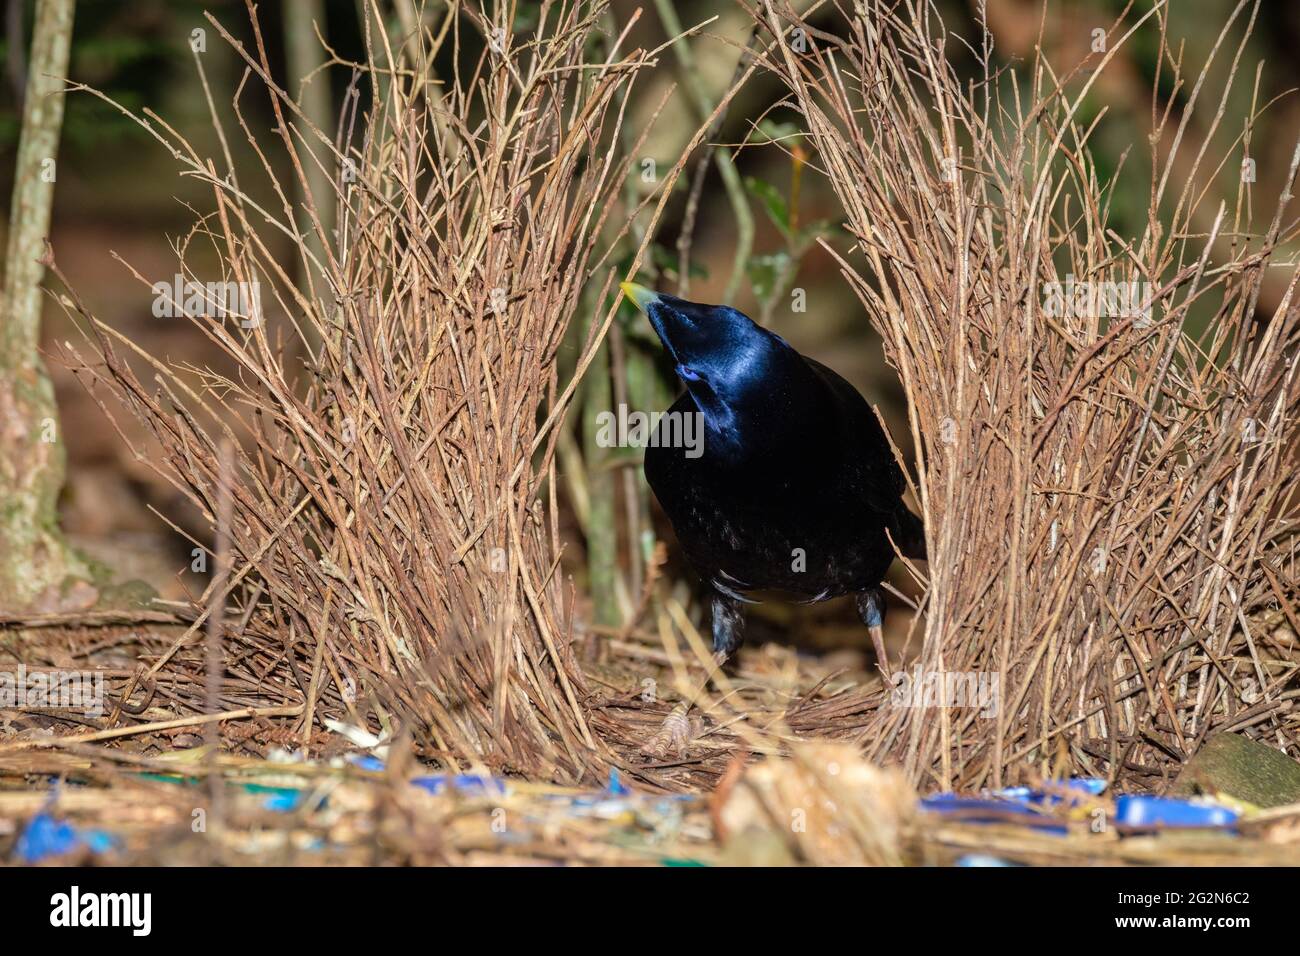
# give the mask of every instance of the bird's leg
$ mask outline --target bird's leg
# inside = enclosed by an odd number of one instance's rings
[[[857,597],[857,608],[860,618],[869,630],[877,659],[877,665],[888,682],[888,660],[883,635],[883,626],[886,604],[879,589],[873,588],[859,593]]]
[[[720,666],[726,662],[743,643],[744,617],[740,602],[732,598],[715,593],[712,599],[712,629],[714,656],[715,663]]]
[[[699,694],[741,644],[743,640],[744,619],[740,601],[715,592],[712,601],[713,665],[695,696]],[[640,753],[655,757],[663,757],[670,753],[685,757],[692,737],[700,731],[693,727],[687,716],[694,699],[677,704],[657,731],[640,749]]]

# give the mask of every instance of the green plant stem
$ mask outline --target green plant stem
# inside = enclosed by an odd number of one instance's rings
[[[598,429],[597,416],[611,409],[611,389],[608,342],[601,345],[588,368],[583,383],[583,430],[588,499],[587,556],[589,585],[596,624],[604,626],[616,626],[621,623],[616,580],[618,564],[615,503],[616,489],[614,471],[609,467],[608,450],[599,446],[596,440]],[[599,321],[598,312],[594,307],[588,311],[594,321]]]
[[[736,245],[732,268],[723,296],[724,304],[733,304],[745,274],[754,239],[754,221],[742,180],[733,162],[730,150],[706,144],[705,148],[711,149],[735,218],[736,230]],[[714,107],[700,77],[690,46],[684,38],[670,45],[677,59],[683,83],[694,111],[697,124],[705,122],[713,112]],[[667,35],[671,37],[679,36],[684,30],[671,0],[655,0],[655,6]]]

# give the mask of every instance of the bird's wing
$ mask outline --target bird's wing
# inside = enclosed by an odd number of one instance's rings
[[[719,578],[731,578],[724,572],[720,572],[719,576],[712,577],[709,582],[712,587],[720,593],[737,601],[747,604],[756,604],[761,603],[758,599],[750,597],[743,593],[735,587],[726,584]]]
[[[875,412],[854,386],[830,368],[806,356],[805,360],[831,392],[837,405],[843,412],[846,431],[845,439],[854,442],[863,452],[862,459],[869,472],[869,480],[882,496],[881,505],[900,499],[906,487],[904,475],[896,460],[893,449]]]

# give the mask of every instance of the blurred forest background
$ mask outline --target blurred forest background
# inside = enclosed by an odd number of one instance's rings
[[[775,328],[798,349],[839,370],[882,409],[900,443],[908,440],[900,389],[861,308],[818,239],[847,251],[834,197],[790,137],[798,128],[769,79],[758,76],[734,101],[712,141],[732,153],[736,169],[725,177],[713,162],[706,169],[686,282],[677,275],[677,246],[696,161],[682,178],[641,281],[709,303],[727,300]],[[58,169],[52,240],[59,264],[97,315],[156,353],[202,365],[217,360],[207,340],[185,319],[155,318],[150,295],[115,256],[152,279],[169,281],[177,267],[171,243],[192,224],[202,189],[176,175],[174,162],[144,130],[100,99],[76,92],[68,98]],[[62,310],[47,302],[43,335],[62,413],[69,477],[63,501],[64,526],[76,544],[122,579],[140,577],[170,597],[182,597],[191,545],[161,522],[154,509],[197,536],[204,525],[128,448],[52,353],[71,332]],[[237,38],[251,45],[249,18],[243,1],[83,0],[77,4],[70,76],[136,111],[150,109],[206,154],[218,151],[190,45],[193,29],[208,28],[203,63],[217,104],[225,113],[243,68],[203,18],[208,10]],[[727,0],[675,4],[668,0],[614,0],[615,19],[622,25],[638,14],[629,41],[650,50],[684,28],[714,20],[680,47],[662,51],[652,80],[635,88],[631,128],[654,127],[627,187],[629,197],[652,190],[645,178],[667,171],[732,77],[748,35],[746,11]],[[1239,118],[1275,99],[1251,134],[1248,148],[1261,202],[1271,203],[1281,189],[1300,116],[1300,98],[1285,95],[1297,82],[1295,50],[1300,47],[1300,3],[1264,0],[1243,60],[1249,79],[1236,85],[1225,110]],[[1087,108],[1102,120],[1090,143],[1104,178],[1124,167],[1113,194],[1112,222],[1138,230],[1146,218],[1152,148],[1150,99],[1157,37],[1150,30],[1135,37],[1094,87]],[[1063,0],[1044,13],[1039,0],[945,0],[939,5],[955,40],[949,55],[975,69],[975,59],[958,41],[979,45],[978,10],[985,8],[999,62],[1029,59],[1039,41],[1060,73],[1093,55],[1094,29],[1107,28],[1127,6],[1120,0]],[[565,483],[570,506],[570,571],[608,605],[593,612],[613,623],[636,597],[637,567],[606,581],[581,579],[611,572],[609,560],[583,552],[587,544],[644,560],[648,527],[631,549],[628,530],[640,527],[624,496],[640,479],[633,460],[615,448],[603,462],[589,445],[584,479]],[[296,95],[304,88],[334,124],[351,71],[336,65],[302,88],[300,81],[325,55],[304,25],[316,21],[334,58],[344,63],[361,59],[363,46],[357,0],[261,2],[257,11],[279,83]],[[9,199],[34,2],[5,0],[4,79],[0,89],[0,194]],[[1172,0],[1171,44],[1197,69],[1238,0]],[[768,610],[767,631],[816,631],[819,642],[835,646],[864,643],[850,608],[836,607]],[[629,309],[609,342],[615,370],[654,366],[659,346]],[[597,365],[592,371],[598,390],[588,412],[619,400],[619,379]],[[241,98],[246,117],[269,119],[269,101],[260,89]],[[562,470],[581,460],[581,416],[575,414],[571,447],[561,449]],[[230,138],[237,169],[256,168],[242,135]],[[265,179],[241,183],[258,200],[279,208]],[[1223,197],[1232,205],[1240,169],[1223,168]],[[409,3],[381,0],[398,33]],[[1275,308],[1284,277],[1281,270],[1260,305],[1261,312]],[[675,384],[660,374],[655,408],[666,408]],[[520,2],[515,22],[526,27],[538,5]],[[1218,58],[1210,87],[1217,90],[1231,58]],[[617,483],[619,496],[602,498],[600,482]],[[641,518],[667,535],[666,525],[647,510]],[[747,218],[754,227],[749,251],[742,242]],[[796,628],[775,627],[791,615],[804,619]],[[672,83],[680,90],[654,116]]]

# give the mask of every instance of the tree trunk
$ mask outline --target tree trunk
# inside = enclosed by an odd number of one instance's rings
[[[12,200],[3,306],[0,316],[0,608],[52,610],[94,602],[94,588],[71,585],[89,576],[84,563],[68,548],[58,528],[57,501],[64,477],[65,454],[52,385],[39,352],[44,243],[49,231],[55,175],[55,161],[63,117],[64,95],[75,0],[39,0],[37,5]]]

